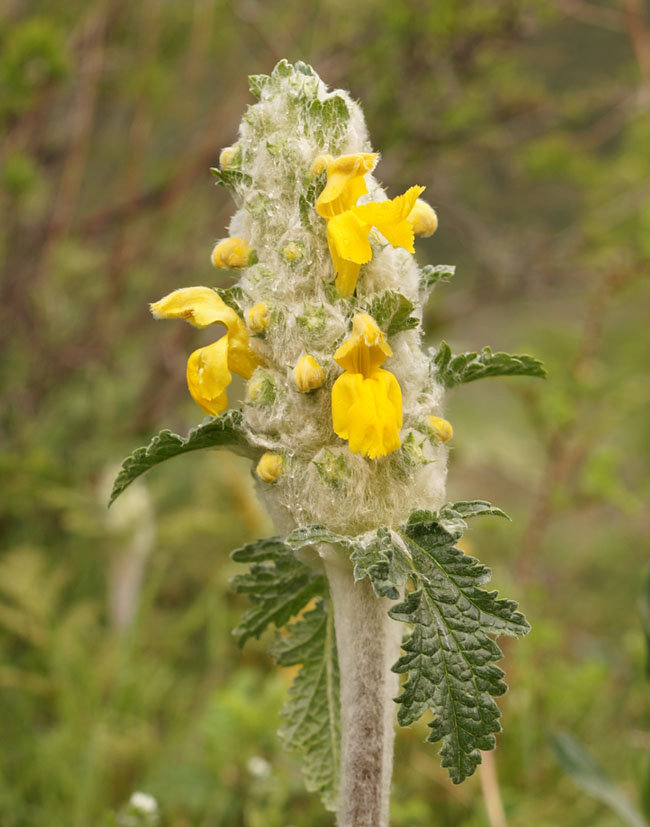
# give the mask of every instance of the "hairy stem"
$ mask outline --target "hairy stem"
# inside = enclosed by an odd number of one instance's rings
[[[387,616],[391,601],[377,598],[368,579],[355,583],[350,562],[333,556],[324,561],[333,602],[336,637],[341,678],[341,781],[338,827],[389,827],[389,795],[393,760],[395,696],[398,688],[398,676],[390,671],[399,656],[401,636],[400,626]]]

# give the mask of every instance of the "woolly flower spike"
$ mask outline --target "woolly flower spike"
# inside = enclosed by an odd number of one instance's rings
[[[380,367],[392,351],[386,341],[386,337],[369,314],[361,313],[353,318],[353,335],[341,345],[335,353],[334,358],[344,371],[332,387],[332,413],[334,430],[339,437],[348,441],[350,451],[374,459],[395,451],[400,447],[399,431],[402,424],[402,400],[400,387],[394,375]]]
[[[349,296],[354,292],[361,265],[370,261],[372,257],[372,250],[367,237],[374,226],[391,246],[401,246],[409,252],[414,253],[414,235],[413,226],[407,219],[424,187],[412,186],[406,193],[389,201],[368,203],[357,207],[358,199],[368,192],[364,176],[374,168],[378,158],[377,154],[356,154],[342,156],[330,162],[327,167],[327,183],[316,203],[317,213],[327,220],[328,245],[336,273],[336,287],[342,296]],[[311,168],[318,168],[318,157]]]
[[[235,311],[224,303],[217,293],[206,287],[191,287],[177,290],[150,306],[151,311],[157,319],[183,319],[200,329],[215,323],[226,325],[227,333],[213,344],[197,349],[190,355],[187,365],[187,382],[190,393],[195,401],[207,414],[217,415],[226,409],[228,402],[225,390],[232,380],[231,370],[248,380],[259,363],[259,359],[249,346],[248,333],[244,324]]]
[[[407,221],[411,223],[415,235],[422,237],[429,237],[434,234],[438,226],[438,220],[436,212],[427,202],[422,199],[418,198],[413,208],[407,217]]]
[[[250,256],[252,251],[248,243],[242,238],[233,237],[218,242],[212,251],[211,258],[213,265],[218,269],[240,269],[248,265]]]

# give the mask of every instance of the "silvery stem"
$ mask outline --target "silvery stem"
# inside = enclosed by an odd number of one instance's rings
[[[387,617],[391,602],[383,598],[377,598],[368,579],[354,583],[350,561],[327,555],[325,565],[333,603],[336,636],[341,679],[341,725],[342,739],[340,800],[337,827],[389,827],[389,798],[393,759],[395,705],[393,700],[398,690],[398,676],[390,671],[400,654],[401,630],[399,624]]]

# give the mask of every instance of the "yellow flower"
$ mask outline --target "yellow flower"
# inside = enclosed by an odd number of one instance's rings
[[[361,264],[369,262],[373,256],[368,237],[370,231],[374,226],[391,245],[400,246],[413,254],[414,233],[412,225],[407,219],[424,187],[412,186],[406,193],[391,200],[369,203],[357,206],[358,198],[368,193],[364,176],[374,168],[378,158],[377,154],[357,154],[338,157],[327,166],[327,183],[316,203],[317,213],[327,220],[328,245],[336,274],[336,286],[341,296],[349,296],[354,292]]]
[[[453,436],[453,429],[451,424],[446,420],[440,417],[431,415],[427,417],[427,423],[435,440],[441,442],[445,443],[451,440]]]
[[[411,223],[415,235],[422,237],[429,237],[434,234],[438,226],[438,220],[436,212],[427,202],[422,199],[418,198],[413,208],[407,217],[407,221]]]
[[[275,482],[283,473],[283,459],[281,455],[273,452],[266,452],[261,457],[256,467],[256,472],[259,478],[263,481],[269,483]]]
[[[252,251],[247,241],[241,238],[234,237],[225,239],[217,243],[212,252],[211,259],[214,266],[218,269],[239,269],[247,266],[249,262],[249,258]]]
[[[264,302],[259,302],[249,309],[247,316],[248,325],[251,331],[255,333],[261,333],[267,329],[269,320],[269,306]]]
[[[199,406],[209,415],[217,415],[227,408],[228,401],[225,390],[232,380],[231,370],[248,380],[260,362],[258,356],[250,349],[248,333],[244,324],[236,312],[225,304],[216,292],[206,287],[191,287],[177,290],[149,306],[152,313],[157,319],[184,319],[196,327],[203,328],[216,323],[222,323],[227,329],[226,334],[214,343],[196,350],[190,355],[187,365],[187,382],[190,393]]]
[[[303,353],[294,369],[294,377],[298,391],[304,393],[314,390],[321,387],[325,379],[325,374],[321,365],[311,356]]]
[[[332,389],[332,414],[334,431],[340,437],[348,441],[350,451],[374,459],[395,451],[400,447],[399,431],[402,424],[402,400],[400,387],[394,375],[380,367],[392,352],[386,341],[386,337],[369,314],[361,313],[353,318],[353,335],[340,346],[334,355],[334,359],[345,371],[336,381]]]

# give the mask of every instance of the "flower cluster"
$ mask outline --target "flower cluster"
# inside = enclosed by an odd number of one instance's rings
[[[419,197],[425,188],[416,185],[392,200],[369,202],[366,175],[374,169],[378,159],[376,153],[356,153],[333,158],[328,155],[319,155],[312,164],[312,175],[326,170],[327,181],[316,202],[316,211],[326,222],[327,238],[338,294],[345,298],[354,294],[361,267],[372,259],[371,234],[389,244],[414,253],[414,235],[431,235],[438,225],[434,210]],[[380,366],[393,354],[384,334],[368,313],[357,313],[353,319],[353,335],[337,349],[332,358],[345,371],[334,382],[331,392],[332,423],[334,432],[348,443],[350,451],[372,459],[387,455],[401,447],[399,432],[402,425],[402,395],[396,376]],[[226,334],[212,344],[194,351],[188,360],[187,381],[191,396],[206,413],[216,416],[227,408],[226,389],[232,379],[232,371],[249,380],[262,361],[251,345],[248,333],[261,334],[269,325],[269,305],[258,301],[246,314],[247,327],[235,310],[225,304],[216,292],[206,287],[192,287],[177,290],[150,306],[155,318],[181,318],[200,328],[220,322],[226,327]],[[212,262],[219,269],[240,269],[251,263],[252,251],[246,239],[231,237],[218,243],[212,252]],[[324,369],[310,354],[303,354],[294,369],[295,386],[300,393],[308,393],[321,387],[325,381]],[[266,481],[275,481],[281,472],[281,464],[273,463],[271,467],[267,458],[258,469],[259,476]],[[300,248],[290,243],[286,257],[292,260]]]

